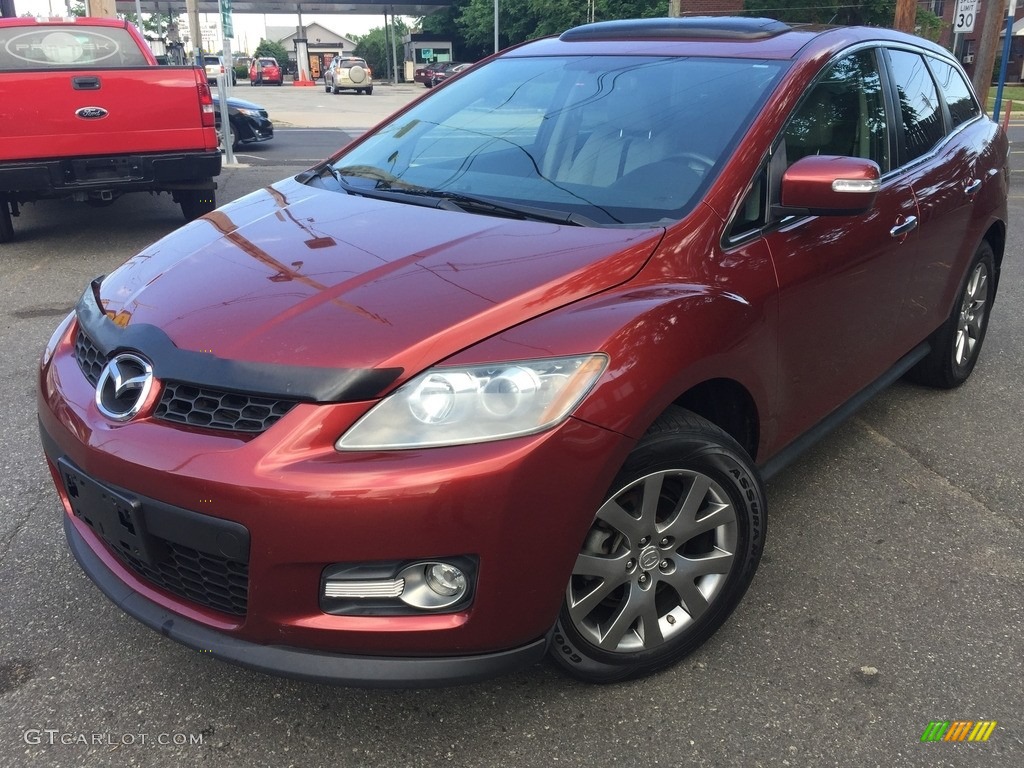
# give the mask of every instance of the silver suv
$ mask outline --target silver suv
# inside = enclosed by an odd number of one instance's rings
[[[228,74],[230,77],[231,85],[237,85],[237,77],[232,66],[226,67],[221,56],[211,55],[204,55],[204,62],[208,83],[212,85],[216,83],[217,77],[222,74]]]
[[[372,71],[363,58],[339,55],[334,57],[324,74],[325,91],[336,94],[343,89],[349,89],[371,95],[373,90]]]

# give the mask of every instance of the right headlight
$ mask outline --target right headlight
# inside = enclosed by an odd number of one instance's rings
[[[566,418],[587,393],[607,366],[608,358],[601,353],[579,356],[508,362],[457,368],[434,368],[409,381],[374,407],[336,442],[337,450],[393,450],[484,442],[535,433],[553,427]]]

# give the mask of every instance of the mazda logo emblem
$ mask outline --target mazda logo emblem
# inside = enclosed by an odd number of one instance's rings
[[[95,398],[96,407],[106,417],[115,421],[127,421],[138,415],[148,398],[154,382],[152,366],[145,360],[135,354],[121,353],[112,358],[103,368],[98,379]]]
[[[108,116],[108,111],[101,107],[89,106],[91,107],[83,107],[75,111],[75,114],[82,119],[99,119]]]

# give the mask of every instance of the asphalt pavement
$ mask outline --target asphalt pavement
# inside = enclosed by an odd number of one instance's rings
[[[2,402],[5,441],[0,492],[0,766],[274,766],[550,768],[554,766],[658,766],[757,767],[984,766],[1002,768],[1024,765],[1024,606],[1024,427],[1024,274],[1021,269],[1024,174],[1013,171],[1011,226],[1002,282],[980,362],[970,382],[954,392],[937,392],[898,382],[769,484],[769,534],[761,567],[740,609],[707,644],[677,667],[645,680],[598,688],[573,682],[546,664],[482,684],[431,691],[363,691],[299,683],[239,669],[170,642],[121,613],[83,575],[64,544],[59,503],[38,445],[34,389],[38,356],[51,332],[88,283],[182,222],[177,207],[158,197],[132,194],[101,210],[54,201],[28,206],[16,224],[19,241],[0,247]],[[372,96],[325,93],[321,88],[240,86],[233,93],[266,106],[279,128],[339,128],[356,134],[425,91],[421,86],[377,86]],[[302,168],[282,163],[230,167],[220,178],[219,198],[223,203]],[[934,721],[997,721],[985,743],[922,743],[921,734]]]

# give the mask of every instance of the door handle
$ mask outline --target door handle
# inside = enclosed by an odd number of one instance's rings
[[[973,196],[980,188],[983,182],[979,179],[976,179],[969,183],[965,187],[965,193],[969,196]]]
[[[76,76],[72,78],[72,86],[74,90],[99,90],[101,86],[100,79],[98,76]]]
[[[897,225],[890,229],[890,235],[893,237],[902,237],[915,229],[918,224],[918,220],[916,216],[910,216],[902,223]]]

